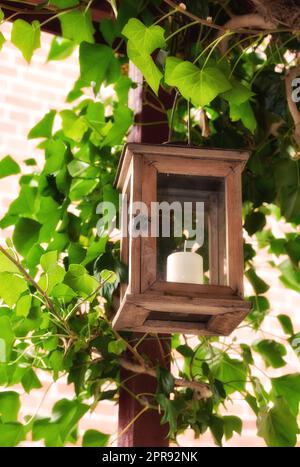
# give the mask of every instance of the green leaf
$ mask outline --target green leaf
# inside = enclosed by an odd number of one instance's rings
[[[249,88],[240,83],[236,81],[234,81],[230,84],[232,84],[232,88],[224,93],[223,93],[221,97],[227,100],[230,104],[239,105],[244,103],[247,101],[249,101],[254,94]]]
[[[18,393],[11,391],[0,392],[0,419],[2,423],[14,422],[17,421],[18,417],[19,410],[21,405],[20,401],[20,397]],[[1,443],[1,437],[0,440]]]
[[[161,367],[157,367],[157,393],[161,393],[166,395],[169,396],[169,395],[174,389],[174,378],[172,374],[165,368]]]
[[[96,430],[88,430],[84,433],[82,443],[83,448],[84,447],[103,447],[107,446],[109,441],[110,435],[105,434],[100,432]]]
[[[10,356],[14,342],[15,338],[15,334],[14,334],[10,320],[7,316],[0,316],[0,363],[5,363],[9,361]]]
[[[57,36],[54,36],[54,37],[51,43],[51,47],[48,54],[47,61],[56,60],[61,60],[65,59],[70,56],[73,52],[76,46],[76,44],[72,41],[68,39]]]
[[[38,241],[40,229],[41,229],[41,224],[31,219],[21,217],[16,223],[13,235],[13,241],[16,248],[18,252],[20,252],[25,257],[29,251],[34,244]]]
[[[254,295],[256,296],[252,296],[248,297],[248,299],[252,304],[252,309],[250,313],[247,317],[247,320],[250,321],[255,329],[259,329],[259,328],[268,312],[270,311],[270,305],[269,301],[266,297],[262,296]]]
[[[180,413],[180,409],[176,400],[171,400],[163,394],[161,393],[160,393],[156,395],[156,399],[159,404],[164,412],[163,416],[161,420],[161,423],[168,423],[169,425],[169,436],[173,437],[176,432],[177,428],[177,420]]]
[[[0,273],[3,272],[18,273],[20,272],[17,266],[8,258],[0,251]],[[13,251],[9,250],[6,250],[9,255],[13,257],[14,257],[14,255]]]
[[[83,116],[79,117],[72,111],[70,110],[65,110],[59,113],[62,119],[62,127],[64,132],[67,137],[72,139],[77,142],[80,142],[88,128],[87,123]]]
[[[245,274],[247,278],[251,284],[254,290],[254,291],[257,295],[262,294],[268,291],[269,289],[269,285],[267,284],[259,277],[258,276],[253,268],[251,268],[247,270]]]
[[[31,295],[26,294],[26,295],[21,296],[17,302],[15,312],[16,312],[16,316],[20,316],[27,317],[29,313],[31,306],[32,299]]]
[[[63,443],[59,429],[59,424],[53,423],[50,422],[50,419],[42,419],[40,420],[38,419],[34,421],[32,431],[32,437],[33,441],[37,441],[43,439],[45,440],[45,447],[62,447],[64,443]]]
[[[55,116],[56,115],[56,111],[54,110],[50,110],[30,131],[28,135],[28,139],[41,138],[50,138],[52,134],[52,130]]]
[[[295,446],[297,439],[298,428],[295,416],[291,413],[287,404],[282,398],[276,398],[274,405],[271,409],[265,408],[261,409],[257,420],[258,436],[261,436],[269,447],[291,447]]]
[[[95,92],[98,92],[100,86],[104,81],[107,82],[115,81],[120,72],[120,65],[111,48],[102,44],[91,44],[84,42],[80,45],[79,52],[80,74],[80,81],[83,87],[93,87]]]
[[[234,104],[231,104],[230,109],[230,117],[233,122],[240,120],[242,121],[243,125],[253,133],[256,129],[257,125],[256,119],[250,103],[248,102],[244,102],[244,103],[238,105]]]
[[[118,106],[114,114],[114,123],[101,144],[101,147],[105,146],[109,146],[119,144],[121,144],[128,130],[132,123],[133,117],[133,112],[126,106]]]
[[[2,272],[0,275],[0,296],[4,301],[7,305],[11,307],[16,304],[20,296],[23,292],[27,290],[27,284],[25,279],[15,274],[6,272]]]
[[[215,442],[218,446],[222,446],[222,440],[224,433],[224,425],[223,418],[220,416],[216,415],[212,415],[209,422],[209,427],[212,434]]]
[[[84,267],[80,265],[71,264],[68,271],[65,276],[64,283],[70,287],[76,292],[83,295],[83,297],[86,297],[95,291],[99,286],[99,282],[93,277],[89,275]]]
[[[65,284],[61,283],[55,285],[53,289],[52,288],[51,296],[62,302],[66,304],[72,301],[77,295],[70,287]]]
[[[6,42],[6,40],[2,32],[0,30],[0,52],[2,48],[4,43]]]
[[[67,438],[68,440],[69,435],[76,427],[78,422],[82,418],[89,408],[88,405],[82,403],[76,400],[71,400],[63,399],[58,401],[53,408],[53,417],[55,422],[59,424],[59,429],[61,438],[64,442]]]
[[[21,441],[25,439],[25,431],[23,425],[19,423],[9,423],[1,424],[0,422],[0,446],[3,447],[13,447],[18,445]]]
[[[195,106],[200,107],[207,105],[216,97],[221,93],[230,89],[231,85],[227,78],[219,68],[215,67],[206,67],[201,70],[195,65],[187,61],[179,62],[173,69],[167,73],[168,82],[166,79],[167,85],[176,86],[184,98],[191,101]],[[173,66],[174,62],[170,65]]]
[[[51,174],[56,172],[60,170],[65,160],[66,146],[62,140],[48,139],[45,145],[45,150],[46,162],[44,167],[44,171],[45,175]]]
[[[278,321],[279,321],[284,332],[289,335],[293,335],[294,333],[293,325],[290,317],[282,314],[277,316]]]
[[[252,235],[258,231],[262,230],[266,224],[266,219],[265,215],[261,212],[257,211],[254,211],[246,215],[244,226],[245,230],[247,231],[249,235]]]
[[[271,378],[273,392],[275,396],[281,397],[285,399],[285,401],[288,405],[292,413],[296,416],[298,415],[300,398],[300,376],[299,372],[294,374],[289,374],[276,378]]]
[[[32,368],[28,368],[24,374],[21,380],[22,385],[26,393],[31,393],[29,392],[33,389],[38,389],[42,387],[42,385],[39,379],[36,374],[33,370]]]
[[[57,251],[51,251],[46,253],[41,257],[40,262],[44,272],[41,276],[39,283],[40,287],[49,294],[51,294],[53,287],[63,281],[65,274],[64,268],[58,265],[58,256]]]
[[[73,41],[78,44],[84,41],[86,42],[93,43],[94,39],[93,35],[95,31],[92,23],[90,10],[86,11],[71,11],[67,13],[60,16],[59,18],[61,25],[62,31],[62,35],[66,38]]]
[[[227,394],[230,394],[236,391],[242,391],[245,387],[247,374],[247,370],[245,364],[241,361],[234,359],[230,358],[227,354],[221,353],[210,368],[215,378],[221,381],[224,385]]]
[[[40,25],[39,21],[35,20],[30,24],[22,19],[18,19],[13,22],[13,25],[11,35],[11,40],[14,45],[21,51],[24,58],[28,63],[30,63],[34,50],[40,47]]]
[[[111,353],[118,355],[122,354],[126,349],[126,342],[125,342],[122,340],[117,340],[109,342],[108,347],[108,352]]]
[[[239,417],[235,416],[224,416],[223,419],[224,428],[224,432],[226,440],[228,440],[232,438],[234,432],[238,433],[240,436],[242,432],[242,421]]]
[[[166,43],[164,36],[164,29],[157,25],[151,25],[150,27],[146,27],[143,23],[136,18],[131,18],[123,29],[122,34],[128,39],[127,48],[127,53],[129,58],[142,72],[147,82],[157,95],[160,82],[162,77],[162,73],[155,64],[151,56],[151,55],[156,49],[165,47]]]
[[[0,179],[4,178],[8,176],[20,173],[20,168],[19,166],[14,160],[11,156],[7,155],[7,156],[0,160]]]
[[[263,339],[258,341],[253,345],[253,349],[261,355],[267,367],[279,368],[285,366],[286,362],[282,357],[286,355],[286,351],[285,347],[281,344],[275,341],[268,339]]]
[[[300,293],[300,269],[294,265],[293,266],[292,262],[288,259],[278,265],[278,269],[279,269],[281,273],[280,280],[285,286],[286,287],[296,291],[296,292]]]

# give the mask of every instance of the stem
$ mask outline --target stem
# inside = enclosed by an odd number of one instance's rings
[[[173,127],[175,112],[179,95],[179,93],[177,90],[176,92],[171,112],[170,121],[168,137],[168,142],[171,142],[172,137]]]
[[[49,310],[56,316],[56,312],[53,304],[51,300],[45,292],[36,282],[29,274],[23,266],[13,257],[1,246],[0,247],[0,252],[10,260],[19,270],[28,282],[30,282],[35,288],[42,296],[44,299]]]
[[[168,36],[167,36],[165,40],[167,41],[169,40],[176,35],[182,31],[199,23],[197,22],[199,21],[194,21],[190,23],[188,23],[181,27]]]
[[[190,98],[187,103],[188,115],[187,127],[188,131],[188,144],[190,147],[192,143],[191,140],[191,107]]]

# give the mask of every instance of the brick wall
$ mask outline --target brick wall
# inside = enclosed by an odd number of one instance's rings
[[[24,172],[29,169],[21,163],[24,159],[34,157],[41,161],[42,153],[35,147],[36,141],[27,141],[26,136],[31,127],[51,108],[59,109],[65,106],[64,99],[78,75],[78,67],[77,52],[65,61],[45,63],[52,37],[43,32],[42,47],[34,55],[30,67],[26,64],[18,50],[7,42],[0,54],[0,159],[9,153],[18,160]],[[256,259],[256,263],[259,273],[271,286],[268,296],[272,304],[273,311],[264,324],[264,332],[254,335],[246,328],[242,328],[236,332],[237,342],[252,342],[254,338],[263,336],[272,338],[274,334],[280,336],[281,331],[274,316],[280,313],[298,315],[296,322],[296,330],[300,331],[300,296],[294,292],[283,288],[279,282],[278,275],[268,264],[270,257],[262,250]],[[72,388],[66,384],[65,379],[59,379],[55,384],[51,384],[51,378],[42,372],[41,377],[44,389],[32,391],[30,395],[22,394],[22,415],[33,414],[37,411],[42,416],[48,415],[57,399],[64,397],[71,398],[73,393]],[[227,446],[263,446],[264,442],[256,436],[255,418],[244,401],[233,395],[232,402],[227,404],[228,414],[235,414],[241,417],[244,424],[242,437],[234,436]],[[93,414],[86,415],[80,425],[80,432],[83,433],[86,429],[93,428],[113,435],[112,440],[116,439],[117,421],[117,407],[109,402],[101,402]],[[0,215],[1,217],[18,192],[18,176],[0,180]],[[193,431],[189,430],[178,438],[181,446],[214,446],[210,435],[206,434],[198,440],[194,440]],[[289,368],[283,371],[299,371],[299,364],[294,354],[290,351],[288,355]],[[287,227],[271,220],[273,229],[279,235]],[[262,377],[263,363],[257,358],[257,375]],[[10,25],[4,24],[1,28],[5,36],[9,37]],[[283,370],[272,370],[272,376],[280,376]],[[8,228],[6,232],[0,232],[2,238],[11,232]],[[27,440],[26,445],[40,445]],[[246,284],[246,289],[251,293],[250,287]]]

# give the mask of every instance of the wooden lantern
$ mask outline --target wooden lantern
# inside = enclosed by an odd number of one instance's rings
[[[250,311],[251,306],[243,297],[243,260],[241,174],[248,157],[248,153],[234,150],[204,149],[171,145],[151,145],[130,143],[124,148],[115,185],[122,195],[121,234],[121,260],[128,265],[128,283],[121,285],[119,306],[113,321],[114,329],[140,332],[161,333],[174,332],[203,335],[228,335],[235,329]],[[164,202],[189,206],[193,225],[202,224],[203,236],[198,251],[174,256],[174,252],[184,252],[184,234],[175,237],[172,227],[168,238],[148,234],[155,223],[156,233],[161,223],[158,210],[153,214],[152,205]],[[133,234],[132,227],[138,218],[134,208],[141,201],[148,209],[143,213],[144,225],[140,235]],[[195,213],[195,203],[204,209]],[[195,262],[183,264],[186,258]],[[174,221],[170,209],[170,223]]]

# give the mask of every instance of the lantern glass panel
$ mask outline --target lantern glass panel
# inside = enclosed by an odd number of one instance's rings
[[[164,281],[203,284],[227,285],[226,232],[225,189],[224,178],[212,177],[158,173],[157,180],[157,216],[158,222],[157,235],[157,274],[159,279]]]

